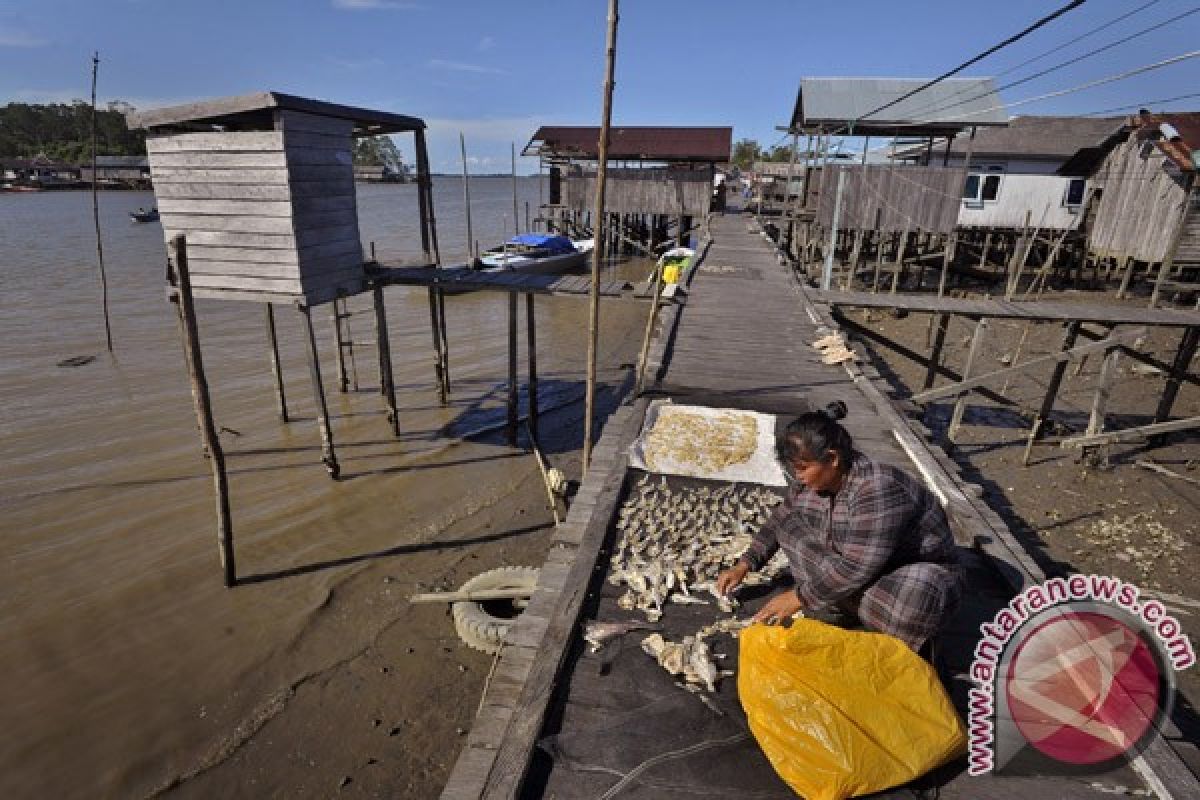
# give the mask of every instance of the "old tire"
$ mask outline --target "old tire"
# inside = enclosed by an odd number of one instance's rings
[[[457,633],[464,643],[473,648],[489,654],[497,653],[515,617],[496,616],[486,608],[483,602],[461,601],[452,604],[451,611]],[[460,591],[474,591],[515,588],[527,588],[532,593],[538,579],[538,569],[533,567],[501,567],[475,576],[460,587]]]

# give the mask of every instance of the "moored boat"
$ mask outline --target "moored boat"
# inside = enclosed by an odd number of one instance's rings
[[[147,210],[143,208],[139,208],[138,210],[130,212],[131,221],[142,223],[155,221],[159,220],[159,211],[155,208]]]
[[[535,274],[553,274],[577,268],[584,264],[586,250],[579,248],[567,237],[553,234],[527,233],[515,236],[503,245],[486,251],[477,261],[476,268],[486,271],[510,270]]]

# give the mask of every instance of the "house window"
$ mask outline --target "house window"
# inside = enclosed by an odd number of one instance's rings
[[[1077,208],[1084,202],[1086,179],[1082,178],[1072,178],[1069,181],[1064,194],[1063,205],[1069,208]]]
[[[989,167],[987,173],[975,173],[969,174],[964,185],[963,198],[968,206],[979,207],[985,202],[995,201],[998,196],[1001,180],[1001,175],[997,173],[1002,169],[998,167]]]

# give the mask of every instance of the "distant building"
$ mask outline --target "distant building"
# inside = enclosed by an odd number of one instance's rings
[[[29,159],[9,158],[0,160],[0,186],[39,188],[76,188],[80,182],[80,169],[73,165],[54,161],[41,154]]]
[[[388,183],[406,183],[406,172],[403,166],[396,168],[386,165],[355,165],[354,170],[354,180],[361,182]]]
[[[151,183],[149,163],[147,156],[96,156],[96,182],[101,186],[128,188],[150,188]],[[87,184],[93,183],[92,165],[89,161],[80,167],[80,177]]]

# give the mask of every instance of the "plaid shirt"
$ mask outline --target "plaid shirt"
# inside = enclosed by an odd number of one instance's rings
[[[944,512],[935,496],[914,477],[897,467],[872,461],[858,451],[837,495],[823,495],[796,484],[758,532],[742,558],[756,571],[782,546],[796,582],[796,592],[806,609],[817,610],[866,590],[883,575],[910,564],[931,563],[946,566],[952,575],[961,575],[955,544]]]

